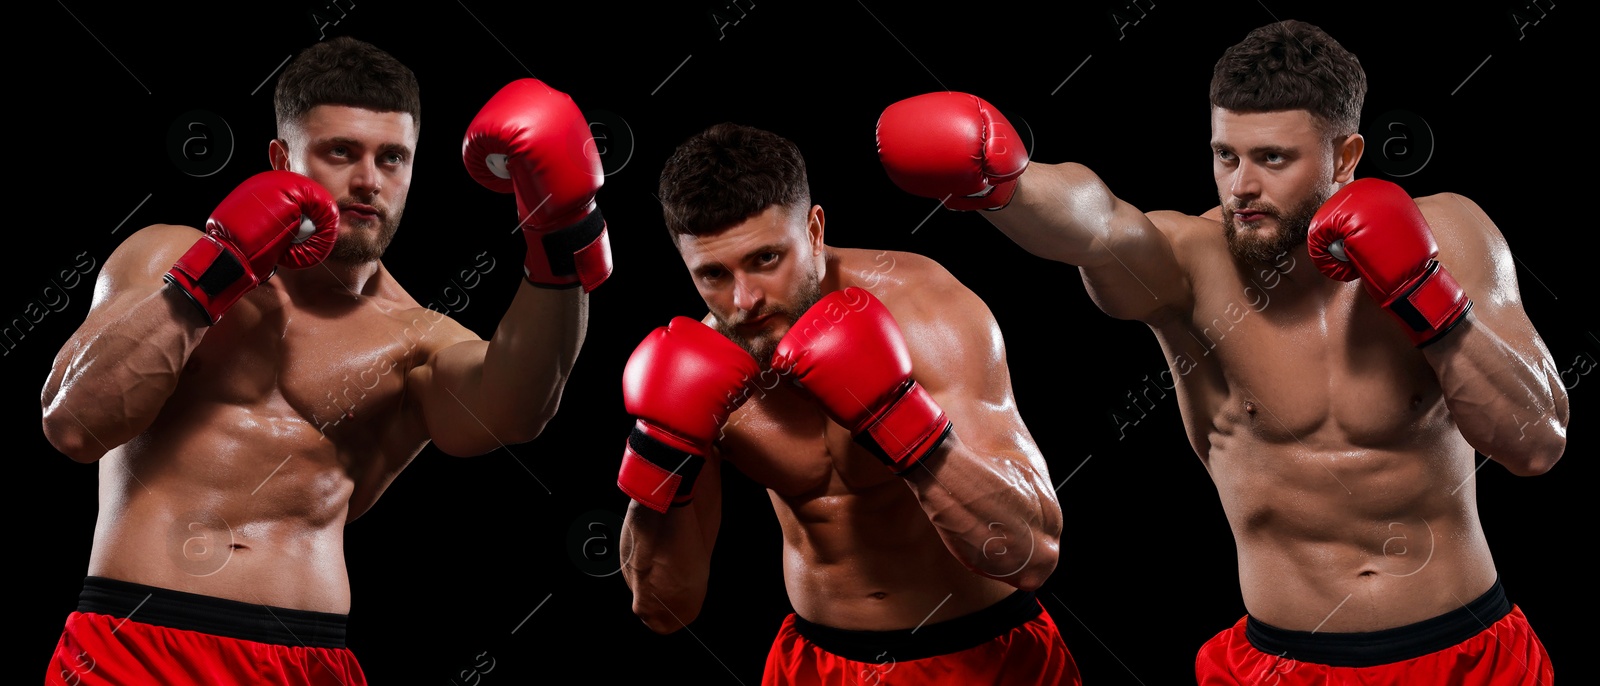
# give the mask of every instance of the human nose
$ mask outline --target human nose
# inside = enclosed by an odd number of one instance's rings
[[[376,196],[381,190],[381,176],[377,168],[376,160],[371,157],[365,157],[355,167],[350,178],[351,191],[359,197],[368,198]]]
[[[1230,194],[1238,198],[1254,198],[1260,194],[1261,188],[1259,173],[1255,166],[1246,161],[1241,160],[1232,173],[1230,180]]]
[[[764,301],[764,289],[750,277],[736,275],[734,289],[734,304],[737,309],[744,312],[755,312]]]

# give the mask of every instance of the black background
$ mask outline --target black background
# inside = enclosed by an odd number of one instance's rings
[[[15,500],[20,505],[10,565],[24,572],[21,602],[10,606],[22,632],[14,672],[32,679],[47,657],[74,605],[88,556],[95,517],[96,468],[73,463],[48,445],[34,413],[54,353],[83,319],[92,292],[88,280],[71,287],[58,278],[83,252],[100,264],[128,233],[153,222],[197,225],[240,180],[267,168],[266,143],[273,135],[271,90],[285,58],[325,35],[354,35],[397,55],[418,74],[425,106],[413,186],[402,228],[385,261],[398,279],[422,303],[454,286],[472,297],[454,316],[488,337],[515,289],[523,239],[513,234],[514,201],[476,186],[459,162],[461,133],[481,105],[501,84],[532,75],[572,95],[603,137],[611,173],[599,197],[611,230],[616,275],[593,295],[589,334],[558,415],[538,440],[474,459],[450,458],[429,447],[397,480],[371,513],[347,527],[352,597],[350,642],[373,684],[525,684],[558,671],[595,684],[684,676],[697,683],[757,683],[771,637],[788,608],[781,579],[778,528],[765,492],[732,474],[725,482],[725,519],[701,616],[675,635],[651,634],[630,612],[631,595],[619,575],[603,575],[627,500],[613,485],[629,420],[621,406],[620,370],[637,341],[674,315],[705,311],[666,235],[653,194],[663,159],[687,136],[721,120],[767,127],[794,140],[808,158],[814,201],[828,209],[828,242],[837,246],[905,250],[936,258],[989,304],[1006,335],[1018,406],[1047,458],[1065,516],[1059,568],[1040,593],[1090,684],[1192,682],[1193,655],[1204,641],[1242,616],[1233,543],[1213,486],[1184,435],[1172,396],[1121,435],[1111,413],[1166,367],[1146,327],[1099,313],[1084,293],[1075,269],[1028,256],[975,213],[934,212],[935,203],[896,190],[876,160],[873,128],[881,109],[904,97],[941,89],[979,93],[1033,137],[1033,159],[1089,164],[1123,198],[1142,208],[1200,213],[1217,204],[1209,172],[1207,82],[1225,48],[1274,18],[1315,22],[1355,53],[1366,68],[1371,88],[1364,109],[1368,148],[1359,176],[1382,176],[1385,139],[1420,135],[1378,117],[1400,109],[1426,121],[1432,152],[1389,142],[1394,163],[1421,169],[1398,180],[1413,195],[1458,192],[1478,202],[1495,219],[1516,257],[1524,305],[1571,387],[1572,419],[1566,456],[1549,474],[1519,479],[1492,463],[1477,472],[1480,512],[1497,567],[1559,666],[1573,673],[1582,659],[1579,623],[1591,620],[1592,602],[1579,564],[1592,509],[1594,442],[1587,405],[1600,378],[1580,375],[1598,355],[1595,296],[1580,271],[1592,255],[1568,247],[1593,224],[1586,198],[1565,180],[1573,167],[1588,175],[1591,127],[1570,114],[1590,67],[1577,63],[1579,26],[1568,2],[433,3],[421,11],[363,0],[312,20],[313,3],[183,4],[164,9],[39,5],[13,29],[45,37],[45,47],[13,56],[13,111],[34,124],[17,128],[11,170],[27,179],[13,199],[12,254],[0,305],[6,322],[23,316],[31,301],[60,308],[4,344]],[[205,110],[228,122],[232,156],[211,176],[186,175],[171,158],[168,131],[189,110]],[[449,281],[487,250],[497,266],[475,288]]]

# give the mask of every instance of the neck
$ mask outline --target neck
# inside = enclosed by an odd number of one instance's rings
[[[823,264],[819,287],[822,294],[830,293],[841,289],[849,285],[841,283],[839,257],[834,249],[824,244],[822,258]]]
[[[283,279],[283,286],[300,296],[309,298],[348,297],[371,295],[370,291],[382,269],[381,261],[348,262],[329,258],[310,268],[294,270],[280,268],[275,277]]]
[[[1327,298],[1338,289],[1339,283],[1322,275],[1310,258],[1308,247],[1301,245],[1278,258],[1266,263],[1251,263],[1244,265],[1249,280],[1273,291],[1274,297],[1284,296],[1294,298]]]

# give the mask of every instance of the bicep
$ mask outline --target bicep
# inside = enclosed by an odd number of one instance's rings
[[[910,337],[914,366],[914,376],[945,413],[962,443],[986,458],[1017,460],[1027,465],[1038,477],[1048,481],[1047,466],[1021,417],[1013,393],[1003,338],[998,324],[985,304],[974,294],[964,289],[937,297],[943,314],[923,326],[943,330],[914,332]]]
[[[174,322],[191,306],[173,291],[166,290],[162,277],[200,235],[200,231],[185,226],[154,225],[130,234],[100,266],[88,315],[57,352],[39,398],[45,414],[46,431],[62,450],[83,461],[77,450],[84,437],[76,432],[80,427],[95,444],[106,446],[78,415],[87,407],[95,410],[89,421],[105,431],[141,430],[165,401],[184,358],[166,345],[144,345],[158,339],[178,345],[178,336],[157,318],[164,315]],[[129,362],[128,354],[143,354],[141,362]],[[183,340],[198,340],[185,332]],[[107,398],[119,398],[116,403],[104,403]]]
[[[1108,315],[1118,319],[1151,323],[1171,314],[1186,311],[1192,295],[1187,273],[1179,262],[1171,236],[1146,214],[1118,200],[1107,234],[1102,242],[1106,259],[1097,264],[1082,266],[1080,270],[1087,291],[1098,307]]]
[[[1432,225],[1439,248],[1439,261],[1456,280],[1473,303],[1470,315],[1479,324],[1484,325],[1530,360],[1549,357],[1549,353],[1523,308],[1513,254],[1501,231],[1473,201],[1451,193],[1443,197],[1444,210]]]
[[[193,227],[174,225],[151,225],[132,234],[111,253],[97,276],[89,312],[83,328],[94,328],[109,313],[125,311],[130,304],[146,298],[152,293],[164,287],[164,276],[184,253],[204,234]]]
[[[441,451],[454,456],[471,456],[484,454],[506,445],[487,428],[493,423],[487,413],[515,408],[486,407],[478,401],[482,364],[488,343],[443,314],[432,310],[425,311],[409,325],[420,333],[420,344],[435,350],[406,374],[407,395],[429,438]]]
[[[987,214],[990,221],[1032,254],[1080,268],[1088,292],[1103,312],[1120,319],[1150,321],[1181,307],[1187,298],[1187,281],[1177,260],[1170,236],[1147,215],[1117,196],[1088,168],[1075,163],[1054,165],[1032,164],[1022,177],[1016,199],[1004,210]]]
[[[117,247],[100,267],[95,283],[89,310],[84,320],[59,350],[46,387],[54,387],[62,380],[67,361],[80,353],[88,342],[94,340],[139,304],[164,288],[163,276],[202,233],[190,227],[174,225],[153,225],[133,233]]]
[[[1062,528],[1062,513],[1052,485],[1048,465],[1022,419],[1013,394],[1004,343],[997,323],[982,301],[968,291],[962,296],[939,299],[955,306],[947,309],[956,315],[943,321],[951,330],[937,342],[938,351],[923,343],[920,360],[913,351],[917,379],[946,413],[963,457],[959,463],[946,462],[943,467],[955,475],[967,474],[969,483],[986,485],[981,497],[988,512],[1014,512],[1024,517],[1030,530],[1057,537]]]

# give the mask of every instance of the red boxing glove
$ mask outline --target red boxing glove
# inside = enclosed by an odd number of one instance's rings
[[[1028,166],[1028,154],[1014,128],[995,107],[980,97],[952,91],[924,94],[894,103],[883,112],[877,124],[877,143],[880,160],[891,180],[900,188],[915,195],[940,199],[951,210],[1001,209],[1009,203],[1016,189],[1016,180]]]
[[[335,200],[319,183],[298,173],[273,170],[250,177],[227,196],[206,222],[206,232],[164,276],[164,280],[186,294],[200,309],[209,324],[214,325],[230,307],[252,289],[269,279],[279,265],[298,269],[320,264],[332,251],[339,223],[339,211]]]
[[[590,292],[611,275],[612,263],[605,223],[594,201],[605,177],[587,121],[570,97],[532,78],[513,81],[496,93],[471,122],[463,142],[463,160],[472,177],[487,188],[502,193],[515,193],[519,217],[528,246],[524,274],[531,284],[549,288],[581,287]]]
[[[1308,247],[1311,259],[1325,276],[1344,282],[1360,278],[1364,289],[1377,303],[1396,317],[1416,347],[1423,347],[1439,339],[1465,317],[1473,303],[1449,272],[1437,260],[1438,248],[1429,227],[1413,199],[1398,186],[1382,179],[1368,178],[1351,182],[1329,199],[1313,217],[1308,232]]]
[[[794,374],[795,381],[817,399],[831,419],[851,432],[857,442],[880,459],[897,474],[903,474],[940,446],[952,428],[952,423],[930,395],[911,377],[912,363],[900,329],[886,307],[866,290],[853,287],[827,294],[798,319],[775,348],[772,369]]]
[[[672,506],[682,506],[692,501],[694,482],[729,416],[746,401],[750,382],[762,371],[754,358],[732,341],[699,321],[685,317],[675,317],[668,326],[657,328],[637,347],[626,364],[622,380],[626,411],[638,419],[627,441],[617,485],[634,500],[663,514]]]

